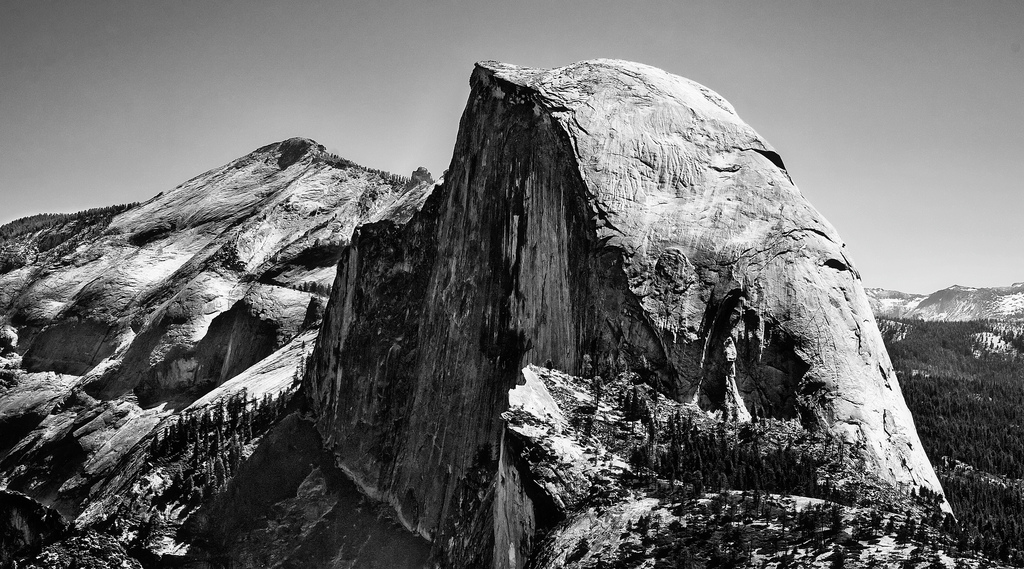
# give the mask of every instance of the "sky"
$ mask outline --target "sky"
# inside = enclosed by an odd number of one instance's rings
[[[268,143],[304,135],[363,165],[404,174],[424,165],[436,175],[448,167],[474,61],[491,59],[539,68],[602,57],[639,61],[700,82],[730,100],[740,116],[778,150],[800,190],[839,231],[867,285],[925,294],[952,285],[1003,286],[1024,280],[1024,4],[1021,0],[791,1],[503,1],[499,2],[411,1],[98,1],[0,1],[0,223],[38,212],[65,212],[146,199]]]

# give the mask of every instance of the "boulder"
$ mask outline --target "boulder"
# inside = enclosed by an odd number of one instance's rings
[[[411,173],[410,185],[429,184],[435,182],[427,168],[421,166]]]
[[[17,346],[18,342],[18,335],[16,329],[8,325],[0,326],[0,354],[5,354],[13,352]]]

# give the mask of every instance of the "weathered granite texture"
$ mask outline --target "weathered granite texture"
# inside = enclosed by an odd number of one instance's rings
[[[357,229],[341,261],[305,387],[326,444],[364,490],[392,504],[405,524],[434,541],[434,559],[447,567],[518,566],[494,545],[522,532],[503,526],[502,504],[516,501],[510,493],[495,499],[495,479],[511,472],[500,450],[507,397],[526,363],[544,363],[577,373],[587,353],[604,369],[633,368],[666,394],[742,421],[752,414],[800,418],[808,428],[826,429],[854,444],[868,463],[891,484],[941,489],[918,438],[859,279],[836,231],[798,192],[777,153],[721,97],[700,85],[646,65],[600,59],[546,71],[489,62],[477,64],[449,172],[419,209],[405,207]]]
[[[324,147],[308,139],[295,138],[266,146],[196,177],[145,202],[88,227],[61,224],[0,241],[0,485],[56,506],[68,519],[102,517],[104,500],[131,486],[146,453],[150,435],[199,398],[223,397],[245,389],[253,398],[276,394],[289,387],[307,349],[302,331],[316,326],[342,250],[355,226],[371,220],[383,210],[402,209],[406,194],[428,186],[429,173],[421,172],[419,182],[364,168],[327,153]],[[67,246],[50,247],[58,234]],[[7,261],[13,250],[18,253],[17,263]]]

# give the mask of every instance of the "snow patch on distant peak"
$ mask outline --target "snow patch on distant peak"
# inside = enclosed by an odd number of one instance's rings
[[[1008,315],[1024,312],[1024,293],[1015,293],[997,298],[995,304],[995,310],[1001,314]]]

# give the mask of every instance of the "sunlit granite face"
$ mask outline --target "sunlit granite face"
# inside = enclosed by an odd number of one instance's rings
[[[495,535],[512,536],[501,520],[510,519],[483,489],[496,476],[508,390],[519,382],[521,367],[534,362],[577,373],[584,355],[591,355],[597,366],[639,369],[667,395],[743,420],[753,414],[799,419],[809,428],[827,429],[857,447],[868,468],[894,486],[941,488],[918,439],[858,276],[835,230],[798,192],[778,155],[718,95],[698,84],[640,64],[600,59],[546,71],[489,62],[478,63],[448,175],[408,222],[388,220],[358,227],[340,268],[306,385],[325,441],[366,492],[391,503],[407,526],[435,541],[435,555],[450,566],[509,565],[507,552],[490,549]]]

